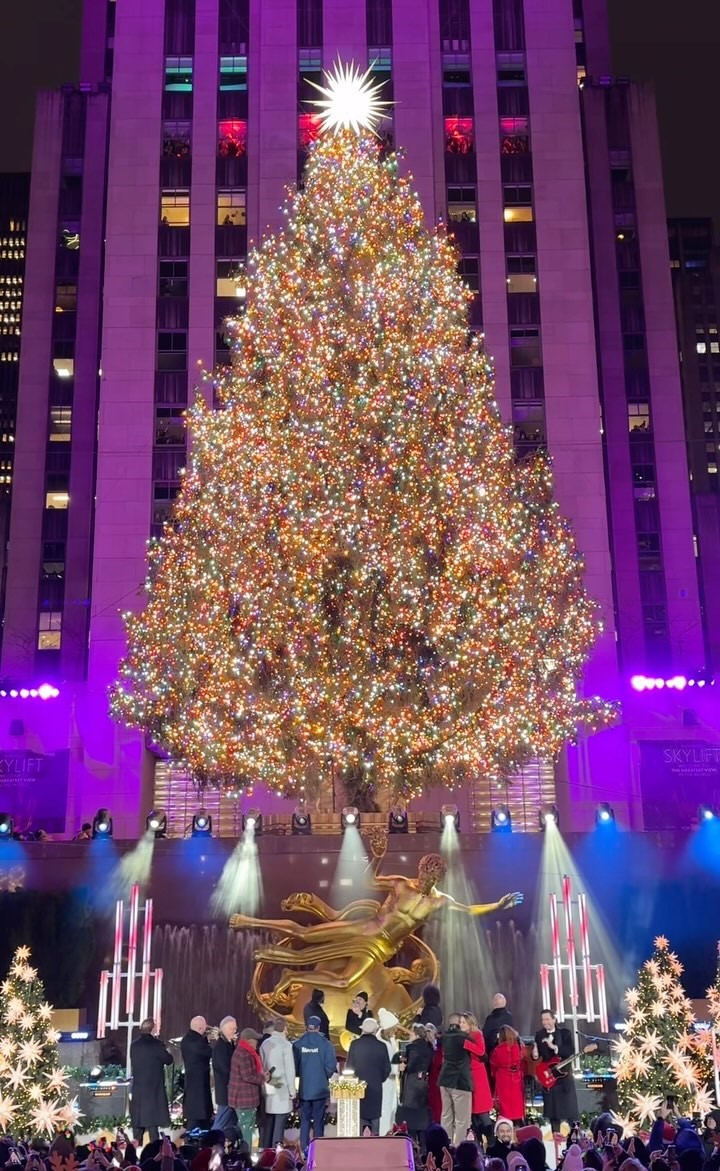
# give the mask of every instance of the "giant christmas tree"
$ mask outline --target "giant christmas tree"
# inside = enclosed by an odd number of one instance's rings
[[[67,1079],[60,1066],[57,1039],[51,1020],[52,1008],[45,1000],[43,984],[30,964],[30,950],[25,946],[16,950],[7,978],[0,986],[0,1133],[10,1133],[18,1137],[31,1137],[41,1134],[51,1135],[66,1126],[73,1126],[79,1116],[76,1103],[70,1101],[66,1085]]]
[[[197,778],[241,789],[260,781],[287,795],[309,795],[323,787],[331,765],[354,793],[379,786],[405,797],[467,775],[506,773],[533,756],[553,756],[582,722],[592,730],[612,718],[607,704],[578,696],[581,670],[598,632],[595,608],[584,589],[582,558],[552,496],[551,470],[545,458],[518,466],[493,396],[491,370],[479,340],[468,336],[467,307],[472,295],[457,276],[457,252],[444,230],[428,231],[410,181],[399,176],[397,158],[360,127],[372,122],[374,98],[365,80],[338,77],[330,81],[325,128],[308,159],[303,190],[288,195],[285,228],[249,258],[246,313],[230,324],[232,367],[212,380],[219,411],[197,402],[190,413],[192,457],[170,525],[152,553],[144,612],[127,616],[128,650],[110,701],[115,718],[149,732],[174,758],[186,760]]]
[[[626,992],[625,999],[628,1010],[627,1028],[622,1038],[614,1044],[619,1101],[621,1108],[636,1125],[650,1124],[668,1095],[675,1097],[677,1114],[707,1113],[711,1106],[707,1087],[712,1071],[712,1064],[708,1049],[710,1037],[706,1034],[693,1032],[694,1016],[691,1002],[687,999],[680,981],[682,966],[663,935],[655,940],[654,954],[640,969],[636,986]]]

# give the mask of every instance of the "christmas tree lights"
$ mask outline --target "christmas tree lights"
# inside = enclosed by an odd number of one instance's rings
[[[45,1000],[44,989],[35,969],[30,966],[30,948],[21,947],[16,950],[7,978],[0,986],[0,1131],[24,1138],[39,1135],[53,1135],[62,1128],[74,1126],[80,1115],[75,1100],[71,1101],[67,1089],[67,1078],[60,1066],[57,1042],[60,1036],[52,1027],[52,1008]]]
[[[712,1073],[709,1033],[693,1031],[694,1012],[680,981],[682,966],[663,935],[655,939],[654,955],[640,969],[636,986],[626,991],[625,998],[628,1011],[627,1029],[621,1039],[614,1043],[619,1104],[629,1120],[637,1127],[649,1126],[668,1095],[674,1096],[677,1114],[706,1113],[712,1107],[707,1085]]]
[[[579,694],[582,669],[599,630],[595,606],[584,589],[582,557],[554,499],[548,459],[518,464],[493,396],[491,367],[478,339],[468,337],[467,310],[472,294],[457,276],[457,252],[444,230],[428,231],[410,182],[376,140],[341,127],[311,146],[303,190],[288,195],[284,229],[248,257],[247,312],[229,324],[233,366],[211,378],[218,410],[197,401],[188,414],[193,455],[169,524],[151,553],[144,611],[126,615],[128,646],[110,702],[115,719],[144,730],[175,759],[185,761],[198,780],[239,792],[260,782],[287,796],[308,797],[328,785],[331,768],[354,792],[383,789],[405,798],[476,775],[506,775],[532,757],[553,757],[579,726],[597,730],[615,716],[611,705]]]

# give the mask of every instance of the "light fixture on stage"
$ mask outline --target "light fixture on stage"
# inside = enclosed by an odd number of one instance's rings
[[[556,804],[542,805],[539,814],[539,821],[540,829],[544,831],[549,827],[559,827],[559,814]]]
[[[206,810],[200,809],[193,815],[191,833],[191,837],[212,837],[212,817]]]
[[[355,807],[346,807],[342,809],[341,818],[341,826],[343,830],[352,827],[359,828],[360,822],[360,817],[359,810]]]
[[[263,825],[263,820],[261,812],[257,809],[251,809],[242,815],[242,824],[243,832],[251,832],[257,837],[262,833]]]
[[[596,825],[600,826],[613,824],[615,820],[615,814],[614,810],[608,802],[603,802],[598,805],[596,812]]]
[[[508,833],[512,832],[512,819],[508,806],[501,804],[492,809],[490,823],[492,832],[503,833]]]
[[[0,813],[0,841],[5,840],[11,840],[13,836],[13,830],[14,826],[12,817],[6,813]]]
[[[291,831],[293,835],[300,836],[307,836],[312,834],[312,826],[310,814],[300,805],[292,814],[291,823]]]
[[[167,837],[168,823],[167,815],[164,810],[159,809],[157,810],[152,810],[148,815],[146,819],[146,831],[154,835],[155,839],[163,839]]]
[[[701,824],[706,823],[710,821],[715,820],[717,815],[715,810],[711,807],[707,805],[701,804],[698,810],[698,818]]]
[[[100,808],[94,818],[92,825],[92,839],[103,839],[112,838],[113,834],[113,825],[112,818],[106,808]]]
[[[455,831],[459,833],[460,829],[460,820],[459,811],[457,805],[451,804],[446,804],[441,807],[441,828],[443,831],[450,828],[454,824]]]
[[[405,834],[409,832],[409,821],[407,811],[400,807],[395,807],[390,810],[388,817],[388,830],[389,834]]]

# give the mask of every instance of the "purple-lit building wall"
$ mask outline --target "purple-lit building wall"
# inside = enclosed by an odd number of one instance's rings
[[[81,86],[40,100],[33,171],[16,476],[2,673],[16,679],[57,678],[62,694],[52,705],[17,701],[23,731],[15,746],[69,751],[68,830],[103,805],[112,809],[118,834],[135,834],[155,796],[157,764],[140,737],[110,723],[105,696],[124,646],[121,611],[139,606],[148,536],[161,530],[187,457],[180,416],[195,388],[198,364],[225,360],[222,320],[238,306],[232,274],[247,256],[248,242],[280,226],[283,191],[301,172],[310,82],[339,55],[372,65],[394,103],[388,130],[404,150],[429,222],[447,217],[462,252],[462,271],[477,294],[470,313],[495,362],[498,399],[521,457],[547,445],[553,458],[559,501],[573,522],[605,627],[584,679],[587,692],[627,701],[622,724],[571,749],[555,768],[555,795],[567,826],[588,827],[598,801],[611,800],[621,824],[642,828],[639,740],[720,739],[710,691],[691,707],[686,696],[627,691],[631,673],[695,674],[705,665],[654,103],[647,87],[611,81],[606,16],[602,0],[481,0],[86,0]],[[54,406],[71,407],[71,438],[61,448],[44,422]],[[59,288],[75,284],[76,306],[57,313]],[[476,822],[476,799],[469,791],[458,798],[464,818]],[[64,572],[50,583],[45,568],[50,545]],[[423,803],[436,810],[444,795]]]

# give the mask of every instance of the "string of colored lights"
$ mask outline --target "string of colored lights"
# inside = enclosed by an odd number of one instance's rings
[[[615,718],[613,705],[580,695],[582,669],[599,631],[595,606],[584,589],[582,557],[553,497],[550,463],[543,457],[518,464],[494,399],[491,368],[477,338],[468,339],[467,307],[472,295],[457,275],[457,253],[444,231],[428,231],[410,181],[373,137],[342,128],[311,145],[303,190],[288,195],[284,228],[248,258],[246,313],[229,324],[233,367],[212,378],[221,409],[213,411],[200,399],[188,413],[193,455],[170,522],[151,553],[145,609],[127,616],[128,649],[110,698],[113,717],[146,732],[199,779],[237,791],[261,782],[288,796],[308,797],[328,785],[331,768],[363,785],[409,798],[438,783],[450,787],[473,775],[508,775],[532,757],[552,757],[579,729],[595,730]]]

